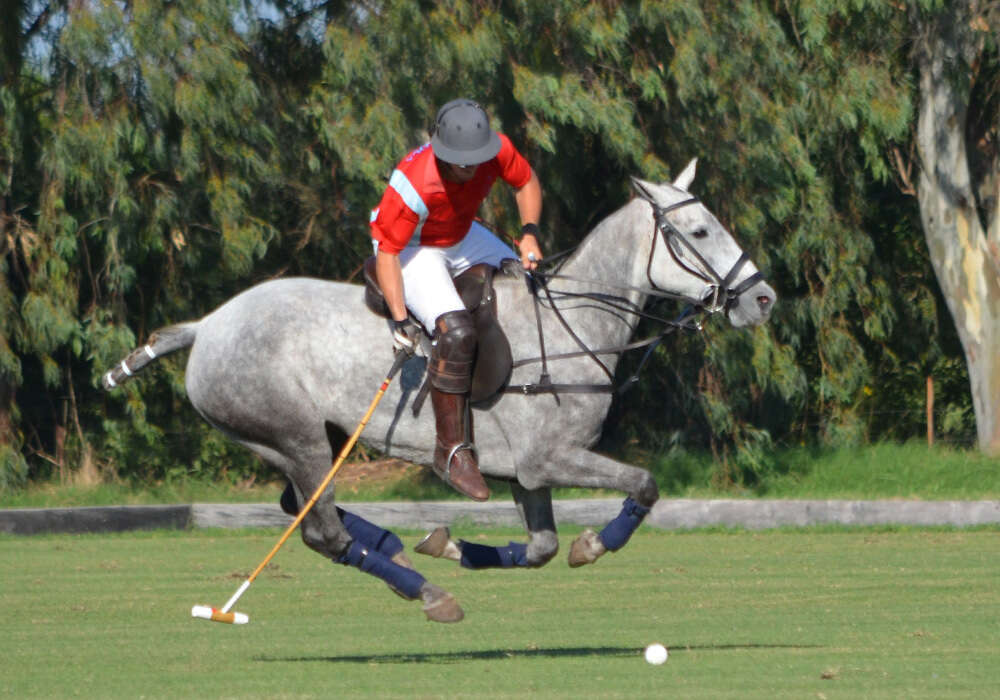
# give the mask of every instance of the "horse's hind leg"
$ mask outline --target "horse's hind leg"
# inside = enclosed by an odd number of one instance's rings
[[[394,533],[370,522],[355,514],[337,507],[336,511],[340,520],[352,538],[369,548],[379,552],[401,566],[412,569],[412,563],[406,555],[403,544],[399,537]],[[292,516],[297,516],[304,500],[290,480],[280,498],[280,504],[283,511]],[[393,589],[397,593],[403,595],[400,591]]]
[[[424,604],[423,609],[429,620],[441,622],[458,622],[465,615],[451,594],[431,583],[413,569],[399,563],[378,548],[388,546],[390,550],[395,548],[396,536],[352,514],[347,514],[354,530],[366,540],[379,539],[378,546],[366,545],[361,539],[355,538],[342,520],[335,505],[332,491],[321,495],[314,506],[306,515],[302,522],[302,537],[307,546],[339,563],[356,568],[382,580],[403,597],[411,600],[420,599]],[[379,530],[392,537],[375,538],[375,530]]]
[[[447,528],[438,528],[427,536],[416,548],[417,552],[438,557],[443,557],[459,561],[462,566],[469,569],[524,567],[541,567],[553,558],[558,550],[558,542],[552,509],[551,492],[546,488],[529,490],[513,482],[512,492],[523,522],[529,534],[529,544],[510,542],[504,546],[492,546],[451,539]]]

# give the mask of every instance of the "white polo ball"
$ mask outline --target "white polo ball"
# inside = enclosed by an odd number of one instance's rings
[[[654,643],[646,647],[644,653],[645,660],[652,665],[660,665],[667,661],[668,657],[668,651],[662,644]]]

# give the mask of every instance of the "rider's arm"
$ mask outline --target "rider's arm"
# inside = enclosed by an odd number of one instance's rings
[[[386,252],[380,249],[376,254],[376,278],[392,315],[393,320],[402,321],[406,319],[408,314],[404,300],[402,273],[398,255]]]
[[[515,190],[515,197],[522,225],[539,223],[542,206],[542,192],[539,180],[533,168],[528,182]],[[519,247],[523,266],[527,269],[533,269],[538,265],[533,261],[541,260],[542,254],[537,236],[526,232],[519,243]],[[529,259],[530,254],[534,256],[534,260]]]

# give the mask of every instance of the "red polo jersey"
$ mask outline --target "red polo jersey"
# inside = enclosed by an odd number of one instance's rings
[[[398,165],[378,206],[371,214],[371,235],[379,244],[379,249],[396,255],[407,245],[449,247],[461,241],[468,232],[479,209],[498,177],[515,188],[523,187],[530,180],[531,168],[527,161],[515,148],[508,138],[500,134],[501,147],[496,157],[480,165],[474,177],[467,183],[454,183],[444,180],[439,174],[431,145],[427,143],[408,154]]]

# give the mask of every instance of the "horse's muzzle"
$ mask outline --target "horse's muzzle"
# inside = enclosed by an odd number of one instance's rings
[[[758,325],[767,321],[772,313],[777,297],[773,288],[764,281],[760,281],[738,295],[728,299],[726,307],[727,315],[733,327],[742,327]]]

